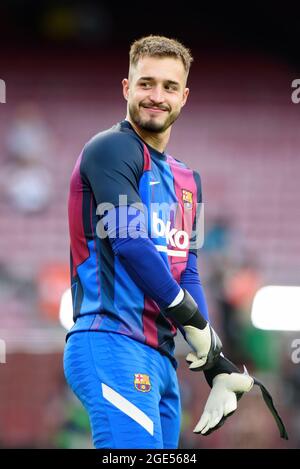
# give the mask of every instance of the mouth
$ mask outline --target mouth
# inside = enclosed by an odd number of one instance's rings
[[[156,107],[146,106],[142,106],[145,110],[151,113],[153,113],[157,114],[167,112],[167,109],[158,108]]]

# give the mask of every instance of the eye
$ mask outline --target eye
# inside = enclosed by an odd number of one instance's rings
[[[149,89],[151,86],[152,85],[148,82],[141,82],[140,85],[142,88]]]
[[[166,84],[165,87],[166,90],[169,91],[174,92],[178,90],[178,89],[177,85],[173,84]]]

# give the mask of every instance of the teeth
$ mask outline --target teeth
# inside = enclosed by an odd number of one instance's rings
[[[160,110],[164,111],[165,109],[153,107],[151,106],[145,106],[143,107],[147,109]]]

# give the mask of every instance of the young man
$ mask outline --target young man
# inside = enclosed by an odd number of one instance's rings
[[[237,407],[237,395],[251,389],[254,379],[242,373],[221,355],[221,342],[209,324],[206,302],[197,270],[197,238],[198,206],[202,201],[200,175],[166,153],[172,127],[188,97],[187,79],[192,59],[189,50],[176,40],[158,36],[148,36],[134,42],[130,48],[129,78],[123,80],[123,95],[127,102],[127,114],[125,119],[110,129],[99,133],[86,144],[75,166],[71,179],[69,202],[69,221],[71,244],[71,269],[74,318],[75,324],[68,334],[64,358],[65,375],[70,386],[86,408],[90,419],[95,448],[176,448],[178,444],[181,412],[174,354],[174,337],[179,329],[191,347],[191,352],[187,357],[191,370],[204,370],[208,382],[212,388],[204,413],[194,431],[206,434],[219,426]]]

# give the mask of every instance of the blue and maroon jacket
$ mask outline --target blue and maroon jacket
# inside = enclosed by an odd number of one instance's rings
[[[125,196],[127,205],[142,203],[147,209],[147,229],[149,238],[164,261],[171,276],[179,285],[186,267],[190,253],[195,251],[190,246],[192,229],[196,224],[197,203],[201,203],[201,187],[199,174],[166,153],[161,153],[150,146],[141,139],[128,121],[124,120],[106,131],[99,133],[87,143],[77,161],[71,177],[69,200],[69,225],[71,245],[71,285],[73,304],[73,316],[75,323],[68,335],[76,331],[89,330],[123,334],[157,349],[162,353],[172,356],[174,349],[174,337],[177,331],[176,325],[171,319],[166,317],[157,303],[142,290],[134,281],[115,252],[109,237],[101,238],[97,235],[101,217],[98,210],[99,204],[108,203],[115,207],[120,207],[120,195]],[[160,203],[168,206],[175,204],[178,208],[175,215],[160,209]],[[186,206],[190,215],[188,221],[183,219],[182,214]],[[159,275],[153,265],[153,275]]]

